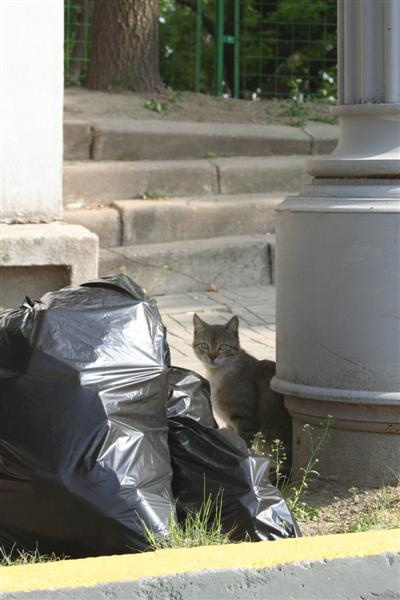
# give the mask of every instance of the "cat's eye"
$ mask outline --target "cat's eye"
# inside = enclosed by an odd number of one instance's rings
[[[218,349],[223,351],[228,349],[228,345],[224,344],[222,344],[218,347],[220,348]]]
[[[210,349],[209,348],[209,344],[207,343],[201,343],[199,344],[201,349],[206,350]]]

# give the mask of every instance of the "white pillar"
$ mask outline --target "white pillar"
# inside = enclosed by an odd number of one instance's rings
[[[400,72],[400,0],[338,0],[338,55],[339,105],[332,110],[340,120],[339,145],[330,157],[309,160],[307,171],[315,177],[298,197],[289,198],[278,208],[277,231],[277,374],[273,387],[285,395],[285,403],[293,419],[293,441],[294,469],[298,471],[307,459],[307,437],[303,430],[304,422],[317,426],[330,414],[334,419],[328,442],[322,450],[319,470],[323,476],[340,479],[355,484],[377,484],[394,479],[400,464]]]
[[[61,217],[62,202],[63,114],[63,24],[64,0],[0,0],[0,308],[20,304],[26,294],[36,298],[51,289],[97,277],[98,237],[80,226],[65,225],[57,222]]]
[[[61,218],[62,196],[62,143],[63,97],[63,0],[0,0],[0,98],[1,132],[0,148],[1,160],[1,219],[25,221],[53,220]]]

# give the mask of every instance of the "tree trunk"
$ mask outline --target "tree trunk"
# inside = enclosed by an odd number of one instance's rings
[[[163,85],[159,72],[158,20],[159,10],[158,0],[95,0],[95,6],[93,18],[93,30],[87,82],[87,88],[98,90],[106,90],[114,88],[129,89],[140,92],[153,92],[162,91]]]

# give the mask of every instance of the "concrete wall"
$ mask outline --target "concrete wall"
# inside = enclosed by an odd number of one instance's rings
[[[33,600],[94,600],[103,599],[126,600],[131,598],[137,600],[217,600],[221,599],[266,600],[352,600],[361,598],[365,600],[400,599],[400,530],[310,537],[272,542],[247,543],[187,549],[166,550],[142,554],[92,558],[51,563],[0,568],[2,600],[20,599]]]
[[[60,218],[62,201],[62,146],[63,74],[63,0],[0,0],[0,113],[1,117],[0,148],[1,175],[0,180],[0,218],[23,221],[50,220]]]

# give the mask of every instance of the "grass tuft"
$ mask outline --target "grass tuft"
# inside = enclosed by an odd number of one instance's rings
[[[184,523],[178,523],[175,515],[176,511],[172,510],[168,519],[168,531],[167,535],[163,536],[156,535],[152,529],[143,522],[143,526],[146,539],[151,549],[155,550],[169,548],[187,548],[201,546],[230,544],[233,530],[227,532],[223,530],[221,518],[223,495],[221,489],[214,502],[211,495],[205,498],[198,511],[192,510],[188,511]]]
[[[8,566],[32,564],[50,562],[58,561],[66,559],[66,556],[59,556],[54,553],[48,554],[41,554],[38,548],[32,551],[18,550],[14,544],[9,553],[6,552],[4,548],[0,546],[0,566]]]

